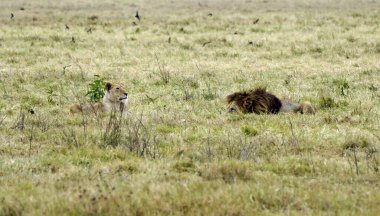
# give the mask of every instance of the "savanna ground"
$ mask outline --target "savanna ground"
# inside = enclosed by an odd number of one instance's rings
[[[270,215],[275,214],[298,215],[374,215],[380,212],[379,158],[380,70],[380,3],[376,1],[254,1],[163,1],[79,0],[51,1],[1,0],[0,8],[0,215],[89,215],[93,214],[142,215],[160,214],[165,215]],[[283,114],[275,115],[250,115],[226,114],[224,98],[229,92],[263,86],[280,97],[297,101],[309,100],[319,109],[316,115]],[[86,94],[90,83],[97,78],[93,75],[99,75],[106,80],[123,82],[130,96],[130,114],[127,119],[106,115],[69,115],[69,104],[87,101]],[[137,8],[141,16],[141,23],[134,19]]]

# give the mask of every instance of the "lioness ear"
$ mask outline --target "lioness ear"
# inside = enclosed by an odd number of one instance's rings
[[[105,86],[107,91],[109,91],[111,89],[112,85],[111,83],[107,82]]]

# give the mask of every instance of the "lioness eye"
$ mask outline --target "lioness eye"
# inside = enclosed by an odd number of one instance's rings
[[[115,88],[118,90],[119,90],[119,87]]]

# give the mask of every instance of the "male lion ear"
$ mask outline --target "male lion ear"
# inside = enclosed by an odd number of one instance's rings
[[[109,91],[111,89],[112,85],[111,83],[107,82],[105,86],[107,91]]]

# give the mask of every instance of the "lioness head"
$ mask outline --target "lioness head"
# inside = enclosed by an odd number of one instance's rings
[[[109,101],[114,103],[121,102],[125,102],[128,98],[128,94],[124,89],[122,85],[116,84],[112,84],[107,82],[106,85],[106,91],[107,91],[104,97]]]

